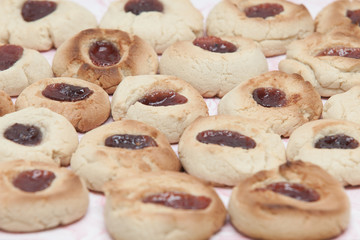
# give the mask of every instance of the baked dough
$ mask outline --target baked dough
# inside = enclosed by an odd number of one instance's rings
[[[163,239],[170,240],[185,239],[189,240],[208,239],[221,228],[225,221],[226,213],[226,209],[215,191],[210,187],[205,185],[195,178],[183,173],[169,172],[155,173],[156,172],[137,175],[132,177],[122,178],[109,182],[105,186],[105,194],[106,198],[105,211],[105,222],[107,229],[114,240],[126,239],[139,240],[145,239],[152,240],[158,240]],[[205,197],[211,200],[210,204],[204,209],[177,209],[157,204],[145,203],[141,200],[153,194],[165,193],[166,192],[175,192],[188,194],[198,197]],[[175,199],[170,199],[170,201],[179,202],[176,196]]]
[[[125,78],[119,85],[113,96],[111,104],[111,110],[112,116],[115,121],[119,120],[123,118],[141,121],[155,127],[165,134],[170,143],[177,143],[182,133],[188,125],[200,116],[208,116],[208,109],[206,103],[199,93],[188,83],[174,76],[160,75],[144,75]],[[143,104],[138,101],[143,98],[148,94],[159,91],[172,91],[187,98],[187,103],[167,106],[152,106]]]
[[[107,11],[100,22],[100,28],[117,29],[125,31],[138,36],[147,41],[155,50],[159,55],[169,46],[178,41],[187,40],[194,40],[195,38],[203,35],[203,17],[199,10],[196,9],[189,0],[160,0],[163,6],[163,12],[152,11],[148,12],[143,12],[138,15],[125,11],[124,6],[130,1],[126,0],[119,0],[111,3]]]
[[[84,216],[87,210],[89,202],[88,192],[85,185],[81,179],[70,170],[65,168],[58,168],[55,164],[40,162],[30,162],[21,160],[0,163],[0,188],[2,193],[0,197],[0,201],[3,206],[0,210],[0,229],[13,232],[30,232],[43,230],[71,223],[79,219]],[[56,176],[47,188],[34,192],[24,191],[17,187],[18,185],[14,183],[18,176],[25,171],[32,171],[37,170],[34,174],[31,183],[35,183],[34,178],[39,180],[39,170],[51,172]]]
[[[216,186],[234,186],[241,180],[261,170],[266,170],[276,168],[286,161],[284,146],[279,135],[275,134],[270,130],[268,125],[261,121],[234,116],[215,116],[199,118],[195,121],[186,129],[181,137],[179,144],[179,158],[185,170],[190,174],[211,183]],[[241,134],[252,139],[257,144],[251,148],[239,147],[234,147],[227,145],[220,145],[212,143],[207,144],[197,140],[198,136],[203,132],[208,130],[221,131],[229,131]],[[231,141],[229,133],[225,133],[228,136],[227,141]],[[215,134],[215,138],[221,136]],[[240,142],[241,138],[236,140]]]
[[[233,190],[230,200],[228,209],[233,226],[241,232],[254,239],[273,239],[284,240],[307,239],[330,239],[342,233],[348,227],[350,216],[350,205],[348,197],[340,184],[331,176],[321,168],[313,164],[297,161],[287,163],[280,166],[278,171],[262,171],[247,179],[240,182]],[[289,184],[300,184],[310,192],[315,191],[320,198],[316,201],[307,202],[265,189],[271,184],[275,184],[280,182]],[[297,193],[297,189],[293,193]]]
[[[206,23],[207,34],[217,36],[240,36],[253,39],[261,45],[262,50],[266,57],[280,55],[286,53],[286,46],[294,40],[303,38],[314,32],[314,22],[309,12],[304,5],[300,5],[284,0],[224,0],[217,4],[209,13]],[[262,4],[268,4],[268,3],[282,5],[283,11],[272,17],[263,18],[259,17],[247,17],[245,13],[246,8]]]
[[[0,117],[6,115],[4,114],[10,113],[15,111],[15,107],[9,95],[4,92],[5,91],[0,90]]]
[[[221,40],[230,42],[236,46],[237,50],[231,53],[217,53],[206,50],[194,45],[192,41],[186,41],[178,42],[166,49],[160,60],[160,73],[163,74],[176,76],[190,83],[204,97],[212,97],[217,96],[222,97],[237,85],[246,80],[268,71],[268,66],[265,58],[258,44],[251,40],[239,37],[222,37]]]
[[[179,171],[181,167],[180,162],[166,138],[160,131],[143,123],[132,120],[123,120],[110,123],[102,126],[89,132],[83,136],[77,149],[71,159],[71,168],[80,176],[84,179],[89,189],[101,192],[103,184],[108,181],[123,176],[128,176],[140,172],[158,171],[160,170]],[[129,149],[121,147],[110,147],[105,145],[106,139],[114,135],[138,135],[149,136],[156,142],[157,146],[152,146],[139,149]],[[133,140],[135,143],[140,144],[140,141]]]

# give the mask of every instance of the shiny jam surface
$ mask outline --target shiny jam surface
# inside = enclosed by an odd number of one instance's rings
[[[57,3],[50,1],[26,1],[23,5],[21,13],[24,20],[28,22],[36,21],[37,20],[47,16],[48,15],[55,11],[57,7]]]
[[[297,183],[281,182],[277,182],[279,183],[274,183],[267,185],[265,189],[273,191],[273,192],[287,196],[301,201],[312,202],[319,200],[320,198],[319,194],[314,190],[306,187],[304,185]],[[262,190],[264,189],[259,189]]]
[[[9,140],[22,145],[31,146],[38,145],[42,140],[42,134],[39,128],[35,126],[31,125],[26,125],[15,123],[15,124],[7,128],[4,133],[4,137]]]
[[[50,99],[58,101],[76,102],[87,98],[93,93],[93,91],[86,87],[84,87],[76,86],[64,83],[54,83],[56,84],[51,84],[47,86],[46,87],[42,92],[42,95]]]
[[[7,69],[11,67],[22,57],[23,53],[23,48],[19,46],[13,45],[2,45],[4,46],[0,46],[0,71],[6,70]]]
[[[166,90],[168,91],[155,91],[145,95],[144,97],[138,100],[142,104],[156,107],[157,106],[166,106],[183,104],[187,102],[188,101],[186,97],[176,92],[171,90]]]
[[[237,47],[233,44],[231,42],[225,41],[220,38],[212,36],[205,36],[207,37],[202,37],[196,38],[193,42],[194,45],[199,47],[205,50],[213,52],[222,53],[231,53],[236,51],[237,49]]]
[[[245,13],[247,17],[251,18],[255,18],[257,17],[262,18],[266,19],[264,18],[275,16],[279,14],[284,11],[284,9],[282,5],[278,4],[268,3],[263,3],[265,4],[261,4],[249,7],[245,9]]]
[[[108,41],[97,41],[93,43],[92,44],[89,49],[89,55],[91,60],[93,64],[100,67],[104,67],[111,66],[117,64],[120,60],[121,58],[119,50],[114,44]]]
[[[28,192],[34,192],[41,191],[49,187],[54,179],[55,179],[55,174],[51,171],[35,169],[35,170],[24,171],[19,174],[13,181],[13,185],[17,188],[23,191]]]
[[[360,23],[360,9],[356,10],[353,10],[355,11],[349,10],[347,10],[346,15],[347,17],[351,19],[352,23],[355,24],[359,25]]]
[[[144,135],[138,135],[120,134],[118,135],[113,135],[105,139],[105,146],[111,147],[122,148],[138,150],[136,149],[142,149],[148,147],[156,147],[158,146],[156,142],[152,137]]]
[[[253,99],[259,104],[264,107],[281,107],[285,106],[287,102],[286,95],[282,90],[276,88],[268,87],[266,88],[258,88],[253,91],[252,96],[253,94]]]
[[[353,138],[349,136],[342,134],[338,134],[334,135],[326,136],[318,140],[315,144],[315,148],[326,149],[354,149],[358,147],[359,146],[359,142]]]
[[[236,147],[240,147],[244,149],[251,149],[256,147],[256,142],[252,139],[251,138],[241,134],[237,132],[225,130],[205,130],[207,131],[200,132],[196,137],[197,140],[202,143],[209,144],[216,144],[222,146]]]
[[[152,11],[163,12],[163,5],[160,1],[156,0],[129,0],[125,5],[124,9],[126,13],[127,12],[131,12],[136,15],[138,15],[142,13],[143,12],[148,12]]]
[[[203,196],[195,196],[190,194],[179,192],[163,192],[165,193],[161,193],[148,196],[143,199],[142,202],[147,203],[159,204],[164,206],[173,208],[178,209],[188,209],[197,210],[206,209],[209,205],[211,203],[211,199],[207,197]]]
[[[327,48],[322,51],[315,56],[337,56],[351,58],[360,59],[360,48],[341,47],[336,47],[332,48]]]

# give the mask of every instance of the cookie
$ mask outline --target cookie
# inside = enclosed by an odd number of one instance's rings
[[[78,136],[74,128],[66,118],[45,108],[38,108],[31,107],[12,113],[7,114],[0,118],[0,162],[10,161],[20,159],[24,159],[28,161],[41,161],[54,162],[58,165],[69,165],[72,153],[76,150],[78,143]]]
[[[262,171],[240,182],[233,190],[231,195],[228,209],[233,226],[239,231],[254,239],[275,239],[284,240],[307,239],[330,239],[342,233],[348,227],[350,216],[350,205],[349,200],[342,186],[331,176],[325,171],[319,167],[313,164],[297,161],[295,162],[289,162],[280,166],[278,170],[268,171]]]
[[[178,41],[187,40],[194,40],[195,38],[203,35],[203,17],[199,10],[196,9],[189,0],[152,0],[148,1],[140,0],[119,0],[111,3],[107,11],[104,15],[100,23],[100,28],[117,29],[122,30],[138,36],[147,41],[155,50],[159,55],[169,46]]]
[[[277,71],[272,71],[243,82],[223,97],[220,101],[218,107],[218,114],[233,115],[263,120],[269,124],[274,132],[287,138],[296,128],[309,121],[315,120],[320,118],[322,110],[322,102],[320,96],[311,85],[310,83],[304,81],[302,77],[296,74],[288,74]]]
[[[97,27],[97,21],[94,15],[89,11],[83,7],[71,1],[55,0],[48,1],[28,0],[13,0],[4,2],[2,6],[6,8],[4,17],[7,21],[5,26],[0,27],[0,40],[5,40],[5,43],[20,45],[24,47],[42,51],[50,50],[53,47],[57,48],[66,40],[80,31],[85,29]]]
[[[108,181],[123,176],[128,176],[135,173],[164,170],[175,171],[179,171],[181,167],[179,160],[171,147],[164,134],[156,129],[138,121],[130,120],[123,120],[110,123],[102,126],[87,133],[83,136],[77,149],[71,159],[71,168],[80,176],[84,179],[89,189],[101,192],[103,184]]]
[[[223,116],[215,116],[199,118],[192,123],[184,132],[181,137],[179,144],[179,158],[184,168],[188,173],[216,186],[234,186],[241,180],[260,170],[266,170],[275,168],[286,161],[284,146],[279,135],[275,134],[270,130],[268,125],[261,121],[234,116]]]
[[[158,62],[157,55],[148,43],[136,36],[132,36],[125,32],[117,30],[93,29],[88,29],[79,33],[68,40],[57,50],[53,60],[53,70],[56,76],[60,77],[71,77],[80,78],[98,85],[102,87],[107,93],[112,94],[115,90],[118,84],[127,76],[150,74],[155,74],[158,68]]]
[[[190,83],[204,97],[212,97],[217,96],[222,97],[228,92],[241,82],[268,71],[268,66],[265,58],[258,44],[251,40],[239,37],[225,37],[221,38],[213,37],[202,37],[194,40],[193,42],[187,41],[178,42],[169,47],[162,55],[160,62],[160,73],[163,74],[176,76]]]
[[[48,62],[39,52],[31,49],[24,48],[20,46],[16,45],[4,44],[6,45],[0,45],[0,90],[4,91],[11,96],[18,96],[24,88],[37,81],[43,78],[52,77],[53,75],[50,64]]]
[[[19,96],[16,100],[15,105],[16,109],[18,110],[26,108],[30,106],[39,107],[45,107],[67,118],[77,131],[81,132],[85,132],[99,126],[107,120],[110,114],[110,103],[108,95],[103,89],[95,84],[80,79],[60,77],[62,78],[47,78],[36,82],[26,88]]]
[[[208,111],[207,106],[204,100],[198,92],[188,83],[174,76],[160,75],[145,75],[139,76],[127,77],[120,83],[113,96],[111,104],[111,110],[112,116],[115,121],[119,120],[123,118],[141,121],[155,127],[165,134],[170,143],[178,143],[180,136],[187,126],[197,118],[201,116],[208,116]]]
[[[294,131],[289,140],[286,151],[287,157],[289,161],[301,160],[318,165],[331,174],[345,186],[348,185],[360,185],[360,149],[359,145],[360,139],[360,125],[349,121],[329,119],[322,119],[305,124]]]
[[[207,35],[222,36],[240,36],[252,39],[259,43],[265,56],[267,57],[285,54],[287,45],[294,40],[304,38],[314,31],[314,22],[309,12],[304,5],[300,5],[284,0],[274,0],[270,1],[264,0],[228,0],[219,2],[210,12],[206,22]]]
[[[0,189],[2,193],[0,197],[0,202],[4,207],[0,209],[0,229],[13,232],[30,232],[44,230],[71,223],[83,217],[87,210],[89,202],[89,197],[87,189],[81,179],[70,170],[65,168],[59,168],[55,164],[40,162],[30,162],[22,160],[7,162],[0,163]]]
[[[10,113],[15,111],[15,107],[9,95],[4,92],[5,91],[0,90],[0,117],[4,116],[5,114]]]
[[[184,173],[168,172],[163,172],[160,174],[154,172],[128,177],[122,178],[109,182],[105,186],[105,194],[106,198],[105,211],[105,221],[106,227],[111,236],[116,240],[123,239],[130,239],[134,240],[147,239],[152,240],[165,239],[169,240],[184,239],[191,240],[208,239],[221,228],[225,221],[226,213],[226,209],[215,191],[210,187],[202,183],[197,179]]]

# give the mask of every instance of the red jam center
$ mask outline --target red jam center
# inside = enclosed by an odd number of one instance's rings
[[[44,17],[50,14],[56,10],[57,6],[58,5],[54,2],[50,1],[26,1],[23,5],[21,13],[23,18],[26,22],[30,22],[35,21]]]
[[[231,53],[236,51],[237,49],[237,47],[233,44],[230,42],[224,41],[220,38],[212,36],[208,36],[206,37],[202,37],[196,38],[193,42],[194,45],[199,47],[205,50],[213,52],[222,53]]]
[[[54,83],[56,84],[51,84],[46,87],[42,92],[42,95],[50,99],[58,101],[76,102],[87,98],[93,93],[93,91],[86,87],[84,87],[76,86],[64,83]]]
[[[312,202],[319,200],[320,198],[319,194],[314,190],[309,188],[307,188],[303,185],[298,183],[280,182],[276,183],[274,183],[267,185],[265,189],[273,191],[273,192],[287,196],[301,201]],[[262,190],[264,189],[259,189]]]
[[[285,106],[287,102],[286,98],[286,94],[281,90],[276,88],[268,87],[266,88],[258,88],[253,91],[252,96],[253,94],[253,99],[259,104],[264,107],[281,107]]]
[[[341,47],[335,47],[333,48],[329,48],[325,49],[316,55],[317,56],[335,56],[346,57],[351,58],[360,59],[360,48]]]
[[[89,55],[91,60],[94,65],[102,67],[111,66],[116,64],[120,61],[121,57],[119,51],[119,50],[113,43],[106,41],[96,41],[90,46],[89,51]]]
[[[336,134],[338,135],[334,135],[326,136],[318,140],[315,144],[315,148],[326,149],[354,149],[358,147],[359,145],[358,141],[351,137],[343,134]]]
[[[25,125],[17,123],[7,128],[4,133],[4,137],[9,140],[22,145],[31,146],[38,145],[42,140],[42,134],[39,128],[35,126],[31,125]]]
[[[257,17],[266,19],[264,18],[275,16],[279,14],[284,11],[284,9],[282,5],[278,4],[268,3],[263,3],[265,4],[261,4],[249,7],[245,9],[245,13],[247,17],[252,18],[257,18]]]
[[[7,69],[11,67],[22,57],[23,53],[23,48],[19,46],[13,45],[2,45],[4,46],[0,46],[0,71],[6,70]]]
[[[355,11],[349,10],[347,10],[346,16],[351,19],[352,23],[355,24],[359,25],[360,23],[360,9],[358,10],[353,10]]]
[[[157,106],[166,106],[183,104],[187,102],[188,101],[186,97],[174,91],[170,90],[166,91],[155,91],[149,94],[147,94],[142,98],[138,100],[142,104],[156,107]]]
[[[216,144],[222,146],[236,147],[240,147],[244,149],[251,149],[256,147],[256,142],[252,139],[251,138],[241,134],[237,132],[225,130],[208,130],[206,131],[200,132],[196,137],[197,140],[202,143],[209,144]]]
[[[159,204],[167,207],[171,207],[177,209],[188,209],[197,210],[206,209],[209,205],[211,203],[211,199],[207,197],[203,196],[195,196],[190,194],[178,192],[163,192],[165,193],[161,193],[148,196],[143,199],[142,202],[147,203]]]
[[[13,181],[13,185],[19,189],[26,192],[34,192],[41,191],[49,187],[54,179],[55,179],[55,176],[53,172],[44,170],[35,169],[35,170],[24,171],[19,174]]]
[[[133,135],[123,134],[121,135],[113,135],[105,139],[105,146],[112,147],[120,148],[133,149],[137,150],[138,149],[142,149],[148,147],[156,147],[158,146],[156,142],[152,137],[144,135]]]
[[[142,13],[143,12],[148,12],[152,11],[163,12],[163,5],[160,1],[156,0],[129,0],[126,4],[124,8],[125,12],[131,12],[136,15],[138,15]]]

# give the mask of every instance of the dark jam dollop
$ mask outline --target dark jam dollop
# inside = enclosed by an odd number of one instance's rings
[[[257,189],[260,190],[270,190],[276,193],[284,195],[301,201],[312,202],[319,200],[320,198],[319,194],[314,190],[306,187],[304,185],[297,183],[281,182],[277,182],[279,183],[273,183],[266,186],[265,189]]]
[[[208,36],[206,37],[202,37],[196,38],[193,42],[194,45],[199,47],[205,50],[213,52],[222,53],[231,53],[236,51],[237,49],[237,47],[235,45],[230,42],[225,41],[220,38],[212,36]]]
[[[353,10],[355,11],[349,10],[347,10],[346,16],[351,19],[352,23],[355,24],[359,25],[360,23],[360,9],[358,10]]]
[[[148,196],[143,199],[142,202],[147,203],[159,204],[164,206],[173,208],[178,209],[190,209],[197,210],[206,209],[209,205],[211,203],[211,199],[207,197],[203,196],[195,196],[190,194],[178,192],[163,192],[165,193],[161,193]]]
[[[105,146],[111,147],[124,148],[129,149],[133,149],[137,150],[138,149],[142,149],[148,147],[156,147],[158,146],[156,142],[152,137],[144,135],[135,135],[124,134],[120,135],[113,135],[105,139]]]
[[[26,192],[34,192],[41,191],[49,187],[54,179],[55,179],[55,174],[51,171],[35,169],[35,170],[24,171],[19,174],[13,181],[13,185],[19,189]]]
[[[56,84],[51,84],[46,87],[42,92],[42,95],[50,99],[58,101],[76,102],[87,98],[93,93],[93,91],[86,87],[84,87],[76,86],[64,83],[54,83]]]
[[[93,43],[92,44],[89,49],[89,55],[91,60],[93,64],[97,66],[104,67],[111,66],[116,64],[120,61],[121,57],[119,51],[119,49],[112,43],[108,41],[97,41]]]
[[[326,149],[354,149],[358,147],[359,146],[359,142],[353,138],[349,136],[342,134],[338,134],[334,135],[326,136],[318,140],[315,144],[315,148]]]
[[[142,13],[143,12],[148,12],[152,11],[163,12],[163,5],[160,1],[156,0],[129,0],[125,5],[124,9],[126,13],[127,12],[131,12],[136,15],[138,15]]]
[[[186,97],[174,91],[170,90],[166,91],[155,91],[151,93],[147,94],[142,98],[138,100],[142,104],[156,107],[157,106],[166,106],[183,104],[187,102],[188,101]]]
[[[0,47],[0,71],[6,70],[7,69],[11,67],[22,57],[23,53],[23,48],[19,46],[13,45],[4,45]]]
[[[275,16],[279,14],[284,11],[284,9],[282,5],[278,4],[268,3],[263,3],[265,4],[261,4],[249,7],[245,9],[245,13],[247,17],[252,18],[257,18],[257,17],[266,19],[264,18]]]
[[[205,130],[207,131],[200,132],[196,137],[197,140],[202,143],[209,144],[215,144],[223,146],[236,147],[240,147],[244,149],[251,149],[256,147],[256,142],[252,139],[251,138],[241,134],[237,132],[225,130]]]
[[[253,94],[253,99],[259,104],[264,107],[281,107],[285,106],[287,102],[286,98],[286,94],[281,90],[276,88],[268,87],[266,88],[258,88],[253,91],[252,96]]]
[[[349,58],[360,59],[360,48],[341,47],[336,47],[332,48],[327,48],[322,51],[315,56],[336,56],[345,57]]]
[[[58,5],[54,2],[50,1],[26,1],[23,5],[21,13],[23,18],[26,22],[30,22],[35,21],[44,17],[50,14],[56,10],[57,6]]]
[[[4,133],[4,137],[7,139],[19,144],[28,146],[32,146],[37,145],[41,142],[42,138],[42,134],[39,128],[35,126],[31,125],[26,125],[15,123],[17,124],[11,125],[13,126],[8,127]]]

